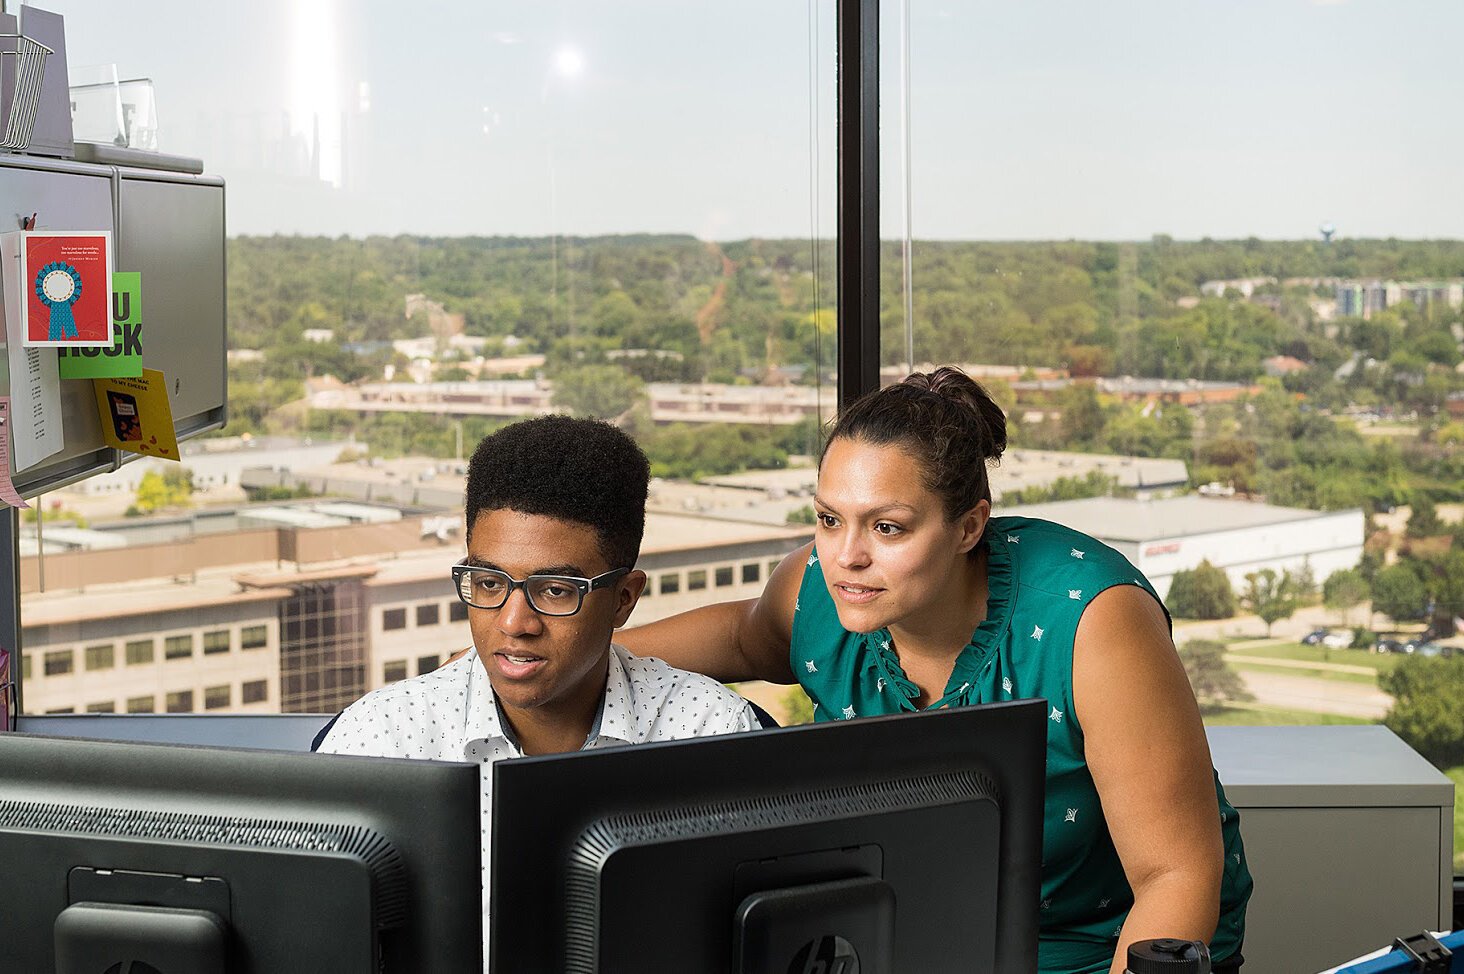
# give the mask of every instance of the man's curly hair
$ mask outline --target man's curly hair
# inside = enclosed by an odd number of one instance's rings
[[[649,480],[649,461],[629,435],[606,422],[555,415],[514,423],[482,439],[469,463],[465,502],[466,528],[469,538],[480,511],[509,510],[588,525],[598,533],[600,551],[611,568],[634,567],[643,537]]]

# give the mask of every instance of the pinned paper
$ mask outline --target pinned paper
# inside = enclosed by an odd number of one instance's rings
[[[0,501],[17,508],[28,508],[29,504],[20,495],[13,484],[11,476],[10,447],[11,422],[10,409],[10,398],[0,396]]]
[[[14,457],[13,470],[19,473],[62,449],[64,445],[59,378],[55,356],[38,348],[24,347],[23,338],[19,234],[0,234],[0,284],[3,288],[3,301],[12,410],[7,424],[10,444]]]
[[[164,374],[160,370],[145,369],[141,377],[100,378],[93,381],[104,439],[110,447],[144,455],[177,461],[179,454]]]
[[[112,342],[110,299],[112,276],[111,231],[24,231],[15,234],[19,244],[24,344],[28,346],[110,346]]]
[[[58,352],[59,374],[62,379],[113,377],[137,377],[142,375],[142,325],[141,274],[136,272],[117,272],[112,275],[111,308],[113,342],[111,347],[87,347],[61,348]]]

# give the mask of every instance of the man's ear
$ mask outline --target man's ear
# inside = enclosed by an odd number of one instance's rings
[[[613,626],[618,629],[625,625],[648,581],[648,577],[645,572],[637,569],[630,572],[618,582],[616,591],[617,603]]]
[[[991,515],[991,506],[988,500],[982,499],[970,510],[963,515],[958,522],[961,530],[961,536],[958,553],[965,554],[972,550],[980,540]]]

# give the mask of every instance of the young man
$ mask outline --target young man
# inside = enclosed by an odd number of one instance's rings
[[[344,710],[319,748],[321,752],[482,762],[484,961],[487,965],[491,763],[507,758],[712,735],[757,728],[758,722],[747,702],[708,677],[674,669],[656,658],[639,659],[611,641],[613,630],[624,625],[648,579],[635,566],[643,534],[650,468],[645,456],[625,433],[605,423],[554,416],[519,422],[483,439],[470,462],[466,493],[467,557],[452,570],[459,596],[468,606],[474,648],[432,672],[375,690]]]

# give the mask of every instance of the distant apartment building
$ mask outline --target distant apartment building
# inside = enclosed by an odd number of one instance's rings
[[[1456,309],[1464,305],[1464,281],[1456,280],[1418,282],[1405,282],[1376,280],[1366,281],[1344,280],[1335,284],[1336,316],[1369,318],[1376,313],[1398,305],[1405,300],[1420,308],[1438,305]]]
[[[308,394],[312,407],[362,412],[414,412],[454,416],[525,417],[563,411],[553,401],[553,383],[548,380],[489,380],[468,382],[372,383],[350,386],[324,384],[312,386]],[[649,383],[645,389],[652,419],[657,422],[740,423],[767,425],[791,425],[813,415],[829,419],[837,406],[834,390],[803,386],[746,386],[711,383]]]

